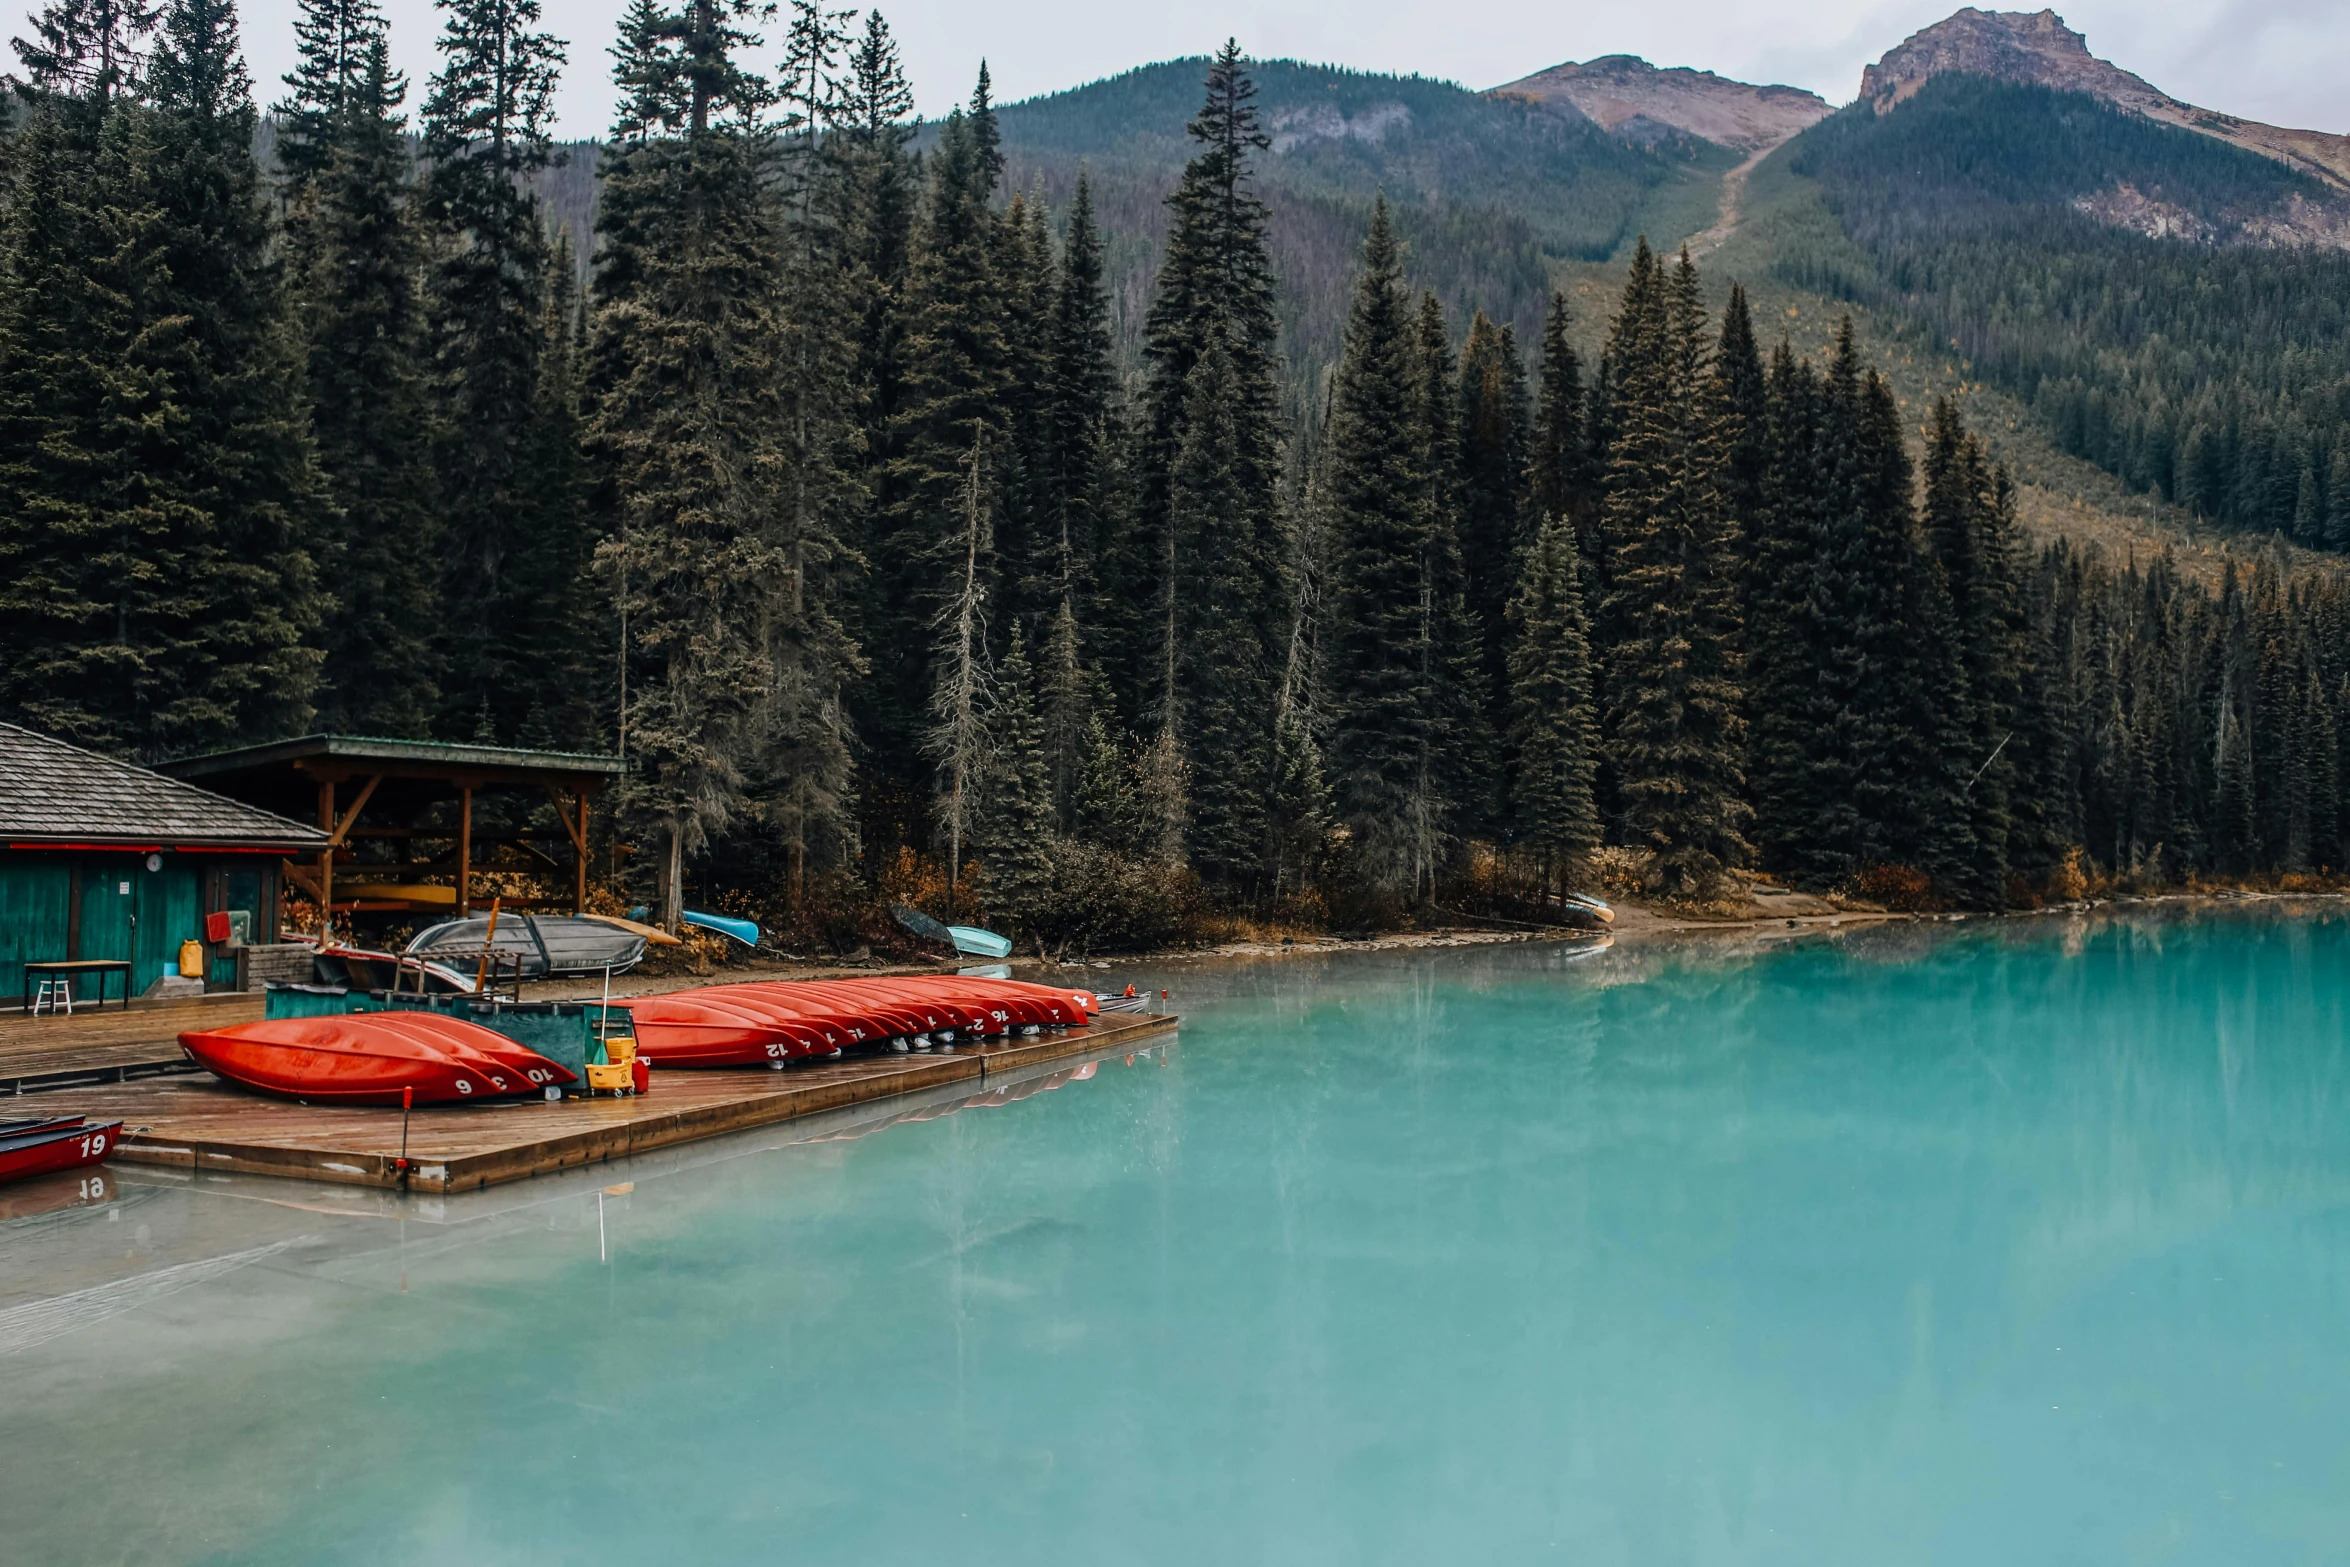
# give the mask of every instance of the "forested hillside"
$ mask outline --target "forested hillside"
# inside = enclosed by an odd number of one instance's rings
[[[1240,918],[1355,925],[1423,917],[1461,900],[1538,918],[1607,863],[1660,896],[1705,901],[1754,870],[1906,906],[2027,904],[2113,877],[2303,874],[2345,862],[2350,601],[2338,576],[2227,569],[2212,580],[2022,536],[2017,488],[1947,390],[1917,402],[1817,311],[1755,321],[1747,290],[1638,237],[1715,155],[1622,148],[1568,117],[1420,83],[1272,69],[1294,96],[1270,103],[1236,45],[1186,69],[1035,105],[1024,145],[986,90],[925,132],[884,20],[794,4],[766,40],[752,10],[634,6],[610,52],[621,110],[596,164],[592,234],[560,216],[545,112],[565,54],[530,0],[448,0],[436,71],[409,100],[369,0],[303,0],[301,69],[283,85],[267,168],[229,0],[167,0],[156,18],[87,0],[45,10],[6,138],[0,327],[0,713],[103,750],[158,757],[314,728],[624,750],[634,768],[616,803],[623,887],[675,916],[689,884],[806,940],[856,943],[891,898],[990,918],[1037,944],[1149,943]],[[1874,269],[1866,170],[1830,129],[1804,189],[1840,191],[1857,239],[1764,222],[1740,244],[1805,235]],[[1948,180],[1950,222],[2030,206]],[[1880,282],[1888,313],[1938,297]]]
[[[1695,138],[1663,138],[1642,147],[1606,134],[1573,109],[1475,93],[1446,82],[1276,61],[1256,65],[1257,106],[1269,142],[1258,161],[1257,183],[1273,206],[1270,240],[1287,361],[1302,385],[1336,361],[1345,289],[1374,196],[1385,193],[1410,274],[1458,314],[1480,308],[1528,336],[1538,329],[1552,259],[1604,260],[1629,251],[1641,217],[1662,191],[1695,188],[1703,202],[1730,155]],[[1205,59],[1159,63],[1063,93],[1008,106],[1001,113],[1008,189],[1025,190],[1038,181],[1055,210],[1066,207],[1080,165],[1091,171],[1095,203],[1109,239],[1108,270],[1122,350],[1136,351],[1151,278],[1168,226],[1164,192],[1188,155],[1185,132]]]
[[[1949,347],[2027,405],[2060,447],[2231,530],[2280,533],[2310,547],[2350,548],[2350,251],[2350,197],[2277,162],[2205,137],[2123,113],[2081,95],[1956,75],[1937,78],[1883,116],[1864,103],[1819,124],[1779,155],[1795,174],[1815,179],[1848,244],[1789,226],[1776,245],[1774,269],[1791,283],[1908,315],[1927,344]]]

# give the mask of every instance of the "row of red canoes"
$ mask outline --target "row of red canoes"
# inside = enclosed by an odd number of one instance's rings
[[[1099,1012],[1099,999],[1089,991],[967,976],[908,976],[733,984],[632,999],[628,1004],[639,1055],[661,1066],[724,1067],[783,1063],[861,1048],[925,1050],[1014,1034],[1087,1026]]]
[[[926,1050],[1088,1024],[1099,1011],[1099,998],[1087,991],[965,976],[917,976],[735,984],[613,1002],[613,1010],[627,1009],[639,1059],[664,1067],[776,1066],[854,1049]],[[433,1104],[540,1094],[577,1081],[570,1070],[481,1025],[421,1009],[257,1021],[178,1036],[187,1055],[223,1079],[269,1094],[332,1104]]]
[[[45,1118],[0,1120],[0,1182],[101,1163],[120,1138],[121,1121],[93,1124],[81,1115]]]

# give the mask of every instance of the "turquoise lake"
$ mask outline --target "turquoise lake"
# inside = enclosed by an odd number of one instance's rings
[[[248,1177],[200,1187],[117,1166],[103,1201],[0,1221],[0,1556],[19,1563],[902,1563],[2252,1564],[2350,1561],[2350,921],[2319,906],[1906,926],[1771,942],[1461,948],[1153,968],[1185,1019],[1174,1046],[917,1119],[757,1135],[436,1204]]]

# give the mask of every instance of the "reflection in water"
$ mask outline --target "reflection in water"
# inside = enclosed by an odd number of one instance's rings
[[[39,1560],[957,1560],[1795,1562],[2330,1559],[2346,1554],[2350,1155],[2341,1052],[2350,924],[2331,912],[2152,913],[1656,943],[1346,955],[1150,975],[1187,999],[1183,1048],[1091,1063],[831,1126],[788,1128],[446,1201],[120,1170],[109,1199],[0,1223],[0,1324],[66,1323],[0,1360],[14,1417],[0,1429],[0,1533]]]

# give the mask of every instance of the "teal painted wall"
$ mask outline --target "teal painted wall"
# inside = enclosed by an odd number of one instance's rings
[[[159,871],[147,871],[143,854],[0,852],[0,1005],[11,1005],[22,994],[25,962],[68,958],[128,959],[133,965],[130,988],[134,996],[164,974],[177,972],[180,943],[202,937],[201,896],[204,861],[194,856],[163,852]],[[69,910],[77,862],[82,900],[79,949],[69,954]],[[96,979],[86,978],[75,983],[76,1000],[96,999]],[[108,979],[108,996],[118,995],[121,979]]]
[[[25,962],[65,958],[67,950],[71,865],[69,857],[0,851],[0,1004],[13,1005],[22,994]]]
[[[163,975],[176,973],[180,943],[201,937],[199,862],[192,857],[167,852],[160,855],[161,870],[148,871],[144,856],[88,854],[83,860],[80,958],[129,959],[132,963],[131,991],[135,996]]]

